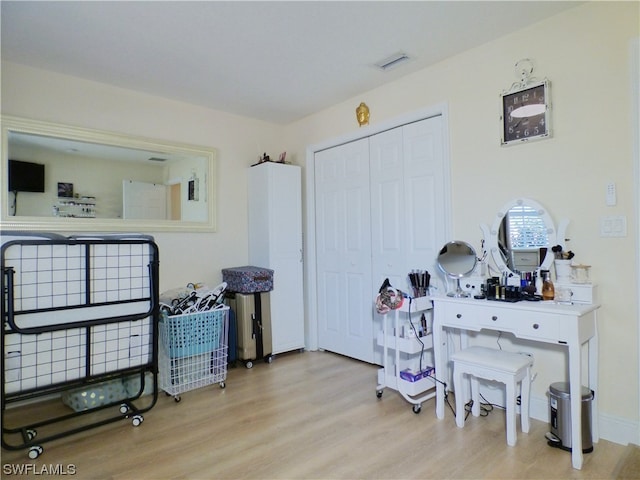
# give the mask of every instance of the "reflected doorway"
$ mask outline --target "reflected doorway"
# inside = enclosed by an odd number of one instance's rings
[[[176,183],[169,186],[170,190],[170,220],[181,220],[181,183]]]

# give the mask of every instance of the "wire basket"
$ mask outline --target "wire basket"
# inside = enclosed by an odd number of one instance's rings
[[[227,372],[228,307],[223,307],[208,311],[173,316],[163,315],[159,322],[160,347],[159,352],[159,372],[160,388],[170,395],[176,396],[184,392],[216,383],[223,387]],[[175,401],[180,401],[178,396]]]

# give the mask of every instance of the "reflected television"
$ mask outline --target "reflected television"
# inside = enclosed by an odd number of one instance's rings
[[[14,160],[9,160],[8,169],[8,190],[12,192],[36,192],[43,193],[45,190],[45,165],[29,162]]]

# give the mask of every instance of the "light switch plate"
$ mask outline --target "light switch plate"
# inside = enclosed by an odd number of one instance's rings
[[[627,237],[627,224],[625,215],[620,215],[618,216],[605,216],[601,217],[600,226],[600,237]]]

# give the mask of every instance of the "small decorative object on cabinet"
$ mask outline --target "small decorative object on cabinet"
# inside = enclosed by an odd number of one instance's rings
[[[528,59],[524,59],[517,62],[515,66],[516,74],[520,76],[520,81],[515,83],[500,95],[501,99],[501,146],[551,137],[550,120],[550,110],[551,106],[549,96],[550,84],[547,79],[540,80],[530,77],[534,69],[532,62]]]
[[[422,297],[412,298],[406,298],[400,307],[387,313],[383,317],[382,331],[378,332],[377,339],[377,344],[383,348],[383,368],[378,370],[378,384],[376,388],[376,397],[381,398],[385,387],[391,388],[399,392],[413,407],[413,412],[419,414],[424,401],[435,397],[435,375],[433,353],[433,339],[426,316],[431,314],[432,302],[428,297]],[[416,319],[419,312],[421,319]]]

